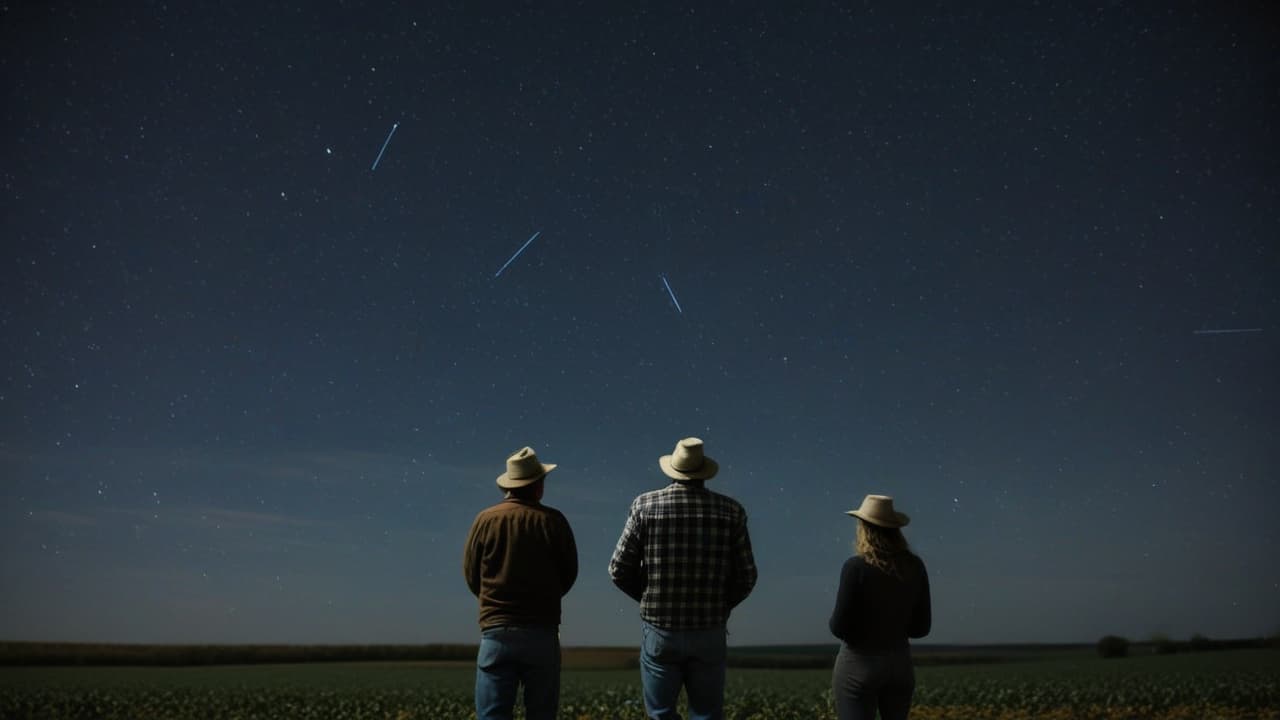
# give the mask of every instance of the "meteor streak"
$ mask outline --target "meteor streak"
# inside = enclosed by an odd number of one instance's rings
[[[533,241],[541,232],[537,231],[527,240],[495,274],[493,278],[497,278]]]
[[[661,278],[669,294],[679,313],[683,314],[682,309],[665,275],[660,275]]]
[[[371,171],[375,171],[394,133],[398,127],[398,122],[394,123],[385,140],[376,158],[372,165]]]
[[[1227,329],[1216,329],[1194,330],[1193,334],[1201,335],[1222,334],[1250,333],[1257,332],[1262,332],[1265,328],[1231,328]]]

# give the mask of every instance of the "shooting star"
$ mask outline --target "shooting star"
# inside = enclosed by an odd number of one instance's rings
[[[375,171],[388,145],[398,126],[398,122],[394,123],[385,140],[376,158],[371,167],[371,171]]]
[[[683,314],[682,309],[665,275],[660,275],[661,278],[677,310],[681,314]]]
[[[497,278],[533,241],[537,237],[540,235],[540,231],[537,231],[527,240],[495,274],[493,278]]]
[[[1227,329],[1216,329],[1194,330],[1193,334],[1201,335],[1222,334],[1251,333],[1258,332],[1262,332],[1265,328],[1231,328]]]

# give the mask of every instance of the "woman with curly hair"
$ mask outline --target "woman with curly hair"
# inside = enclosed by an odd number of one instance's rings
[[[881,720],[905,720],[909,713],[915,682],[908,638],[922,638],[931,631],[931,605],[927,572],[923,561],[912,552],[901,529],[909,523],[908,515],[894,510],[892,497],[868,494],[859,508],[845,513],[858,518],[855,554],[843,564],[835,607],[829,621],[830,632],[842,641],[833,671],[832,688],[839,720],[874,720],[878,709]]]

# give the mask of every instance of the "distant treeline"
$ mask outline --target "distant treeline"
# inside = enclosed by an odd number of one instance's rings
[[[133,665],[176,666],[326,662],[396,661],[474,661],[477,651],[476,645],[452,644],[422,645],[167,645],[0,642],[0,665]]]
[[[1096,645],[1097,653],[1104,658],[1122,658],[1140,654],[1163,654],[1192,653],[1229,650],[1269,648],[1280,648],[1280,635],[1263,638],[1233,639],[1211,639],[1198,634],[1186,641],[1176,641],[1163,637],[1158,637],[1145,643],[1130,643],[1128,639],[1121,636],[1107,635],[1100,639]]]
[[[478,646],[465,644],[393,645],[164,645],[15,642],[0,642],[0,666],[181,666],[345,662],[474,662]],[[915,665],[989,664],[1077,652],[1092,652],[1092,646],[1085,644],[978,645],[962,646],[926,645],[912,649]],[[836,644],[730,647],[727,665],[738,668],[810,669],[831,667],[839,648]],[[1198,636],[1184,642],[1160,640],[1127,646],[1128,654],[1193,652],[1250,648],[1280,647],[1278,638],[1213,640]],[[564,667],[605,669],[638,668],[638,647],[565,647]]]
[[[476,645],[458,644],[409,645],[164,645],[0,642],[0,665],[108,666],[112,665],[181,666],[331,662],[374,662],[438,661],[473,662],[477,653]],[[810,669],[832,667],[839,645],[818,645],[774,646],[729,648],[728,666],[738,668]],[[916,665],[982,664],[1024,659],[1029,655],[1083,646],[945,646],[921,648],[913,654]],[[564,650],[566,666],[602,668],[638,667],[638,650],[633,647],[592,648],[588,647],[569,647]]]
[[[475,662],[477,645],[459,644],[404,645],[170,645],[0,642],[0,665],[17,666],[185,666],[349,662]],[[768,668],[813,668],[830,667],[838,649],[836,644],[730,649],[728,664],[732,667]],[[639,668],[639,655],[637,647],[566,647],[563,652],[566,666],[603,669]],[[952,662],[964,662],[965,658],[950,653],[945,658]],[[991,657],[976,660],[991,662]]]
[[[1258,648],[1280,648],[1280,635],[1264,638],[1240,639],[1213,639],[1197,635],[1186,641],[1178,641],[1167,639],[1159,639],[1146,643],[1139,643],[1134,646],[1138,648],[1149,647],[1152,652],[1159,654],[1165,654]]]
[[[832,667],[838,652],[838,646],[832,648],[827,652],[811,652],[807,653],[791,652],[770,653],[766,652],[736,652],[731,649],[727,661],[728,667],[741,668],[782,669],[819,669]],[[1014,655],[1002,655],[994,653],[978,652],[969,654],[948,652],[944,653],[912,652],[913,664],[917,666],[979,664],[1004,662],[1019,659]]]

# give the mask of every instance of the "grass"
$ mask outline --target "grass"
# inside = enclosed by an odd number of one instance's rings
[[[0,718],[272,718],[470,718],[474,670],[470,662],[446,661],[321,663],[182,667],[0,667]],[[1257,649],[1198,654],[1154,655],[1107,661],[1079,651],[1052,651],[1043,656],[969,665],[919,666],[913,717],[928,720],[1050,718],[1082,720],[1229,718],[1280,718],[1280,651]],[[830,669],[778,670],[730,669],[727,692],[728,718],[830,719]],[[562,717],[577,720],[641,720],[637,669],[589,669],[588,662],[617,663],[635,651],[599,648],[567,652],[562,681]]]

